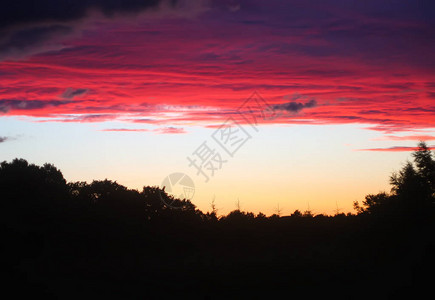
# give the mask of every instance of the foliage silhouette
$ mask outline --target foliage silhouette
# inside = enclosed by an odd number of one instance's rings
[[[255,214],[237,209],[224,216],[218,217],[216,207],[207,213],[201,212],[187,199],[175,199],[158,187],[145,186],[141,191],[129,189],[111,180],[67,183],[60,170],[50,164],[37,166],[21,159],[0,163],[1,219],[4,246],[4,264],[10,283],[6,286],[17,296],[42,296],[50,298],[103,297],[110,298],[167,297],[181,294],[193,298],[203,298],[279,296],[283,293],[308,297],[320,296],[333,286],[339,291],[335,298],[362,297],[386,298],[406,295],[414,297],[425,292],[432,278],[421,275],[434,267],[434,157],[424,143],[419,143],[419,150],[413,153],[414,163],[408,163],[398,172],[391,176],[392,189],[390,194],[367,195],[361,206],[355,202],[357,215],[340,213],[333,216],[296,211],[289,216]],[[164,203],[172,203],[181,209],[172,209]]]
[[[390,195],[384,192],[374,195],[367,195],[361,206],[355,201],[354,208],[358,213],[375,214],[379,214],[383,216],[392,215],[405,215],[412,217],[419,218],[424,215],[433,213],[435,200],[435,156],[428,148],[424,142],[420,142],[417,150],[411,155],[415,158],[413,163],[408,161],[399,172],[395,172],[391,175],[390,180],[392,187]]]

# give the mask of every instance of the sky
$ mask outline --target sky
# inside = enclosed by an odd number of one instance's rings
[[[61,170],[68,181],[114,180],[129,187],[141,190],[144,185],[159,186],[172,173],[183,173],[194,181],[194,194],[191,200],[201,210],[208,211],[213,200],[221,215],[237,208],[254,212],[290,214],[296,209],[319,213],[352,212],[352,202],[363,200],[365,195],[390,190],[388,177],[408,160],[418,141],[423,140],[433,147],[435,142],[435,4],[430,0],[304,1],[170,1],[148,0],[105,1],[99,0],[55,1],[5,0],[0,11],[0,161],[23,158],[35,164],[52,163]]]

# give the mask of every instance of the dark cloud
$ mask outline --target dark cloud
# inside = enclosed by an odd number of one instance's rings
[[[312,108],[317,106],[317,101],[313,99],[312,99],[305,103],[297,102],[293,101],[281,104],[274,105],[273,108],[277,110],[282,110],[290,112],[297,113],[302,110],[306,108]]]
[[[88,91],[88,89],[77,89],[67,88],[63,94],[61,96],[62,98],[67,99],[73,99],[74,97],[83,95],[87,93]]]
[[[156,7],[163,1],[159,0],[78,0],[70,1],[48,0],[41,0],[37,1],[31,0],[3,0],[0,12],[0,28],[6,28],[38,23],[67,22],[78,20],[84,18],[91,9],[99,11],[105,15],[110,17],[117,13],[127,13],[136,12],[151,8]],[[174,4],[178,1],[172,0],[171,3]]]
[[[31,110],[42,109],[48,107],[55,107],[63,105],[70,103],[70,101],[52,100],[48,100],[44,101],[40,100],[22,100],[8,99],[0,100],[0,112],[6,113],[12,110]]]
[[[394,66],[399,61],[405,61],[426,69],[433,69],[435,63],[434,54],[435,2],[428,0],[406,0],[388,1],[370,0],[360,1],[330,0],[326,6],[324,0],[314,0],[306,1],[290,0],[286,1],[276,0],[269,0],[265,6],[265,0],[240,0],[241,9],[237,14],[241,18],[240,22],[246,25],[247,30],[256,30],[256,32],[272,32],[285,38],[280,43],[270,37],[270,42],[266,42],[259,46],[259,51],[273,54],[288,55],[301,54],[315,58],[336,57],[343,59],[348,58],[378,65],[394,57]],[[290,41],[289,36],[296,36],[295,40]],[[340,69],[338,64],[336,70]]]
[[[26,55],[55,49],[59,47],[58,43],[74,34],[74,29],[71,27],[63,25],[48,25],[44,26],[40,26],[32,28],[28,28],[16,31],[12,31],[9,35],[7,34],[2,38],[0,38],[0,59],[9,57],[10,58],[19,58]]]
[[[357,113],[361,114],[366,115],[376,114],[374,115],[381,114],[386,114],[386,112],[379,110],[361,110]]]
[[[62,48],[62,41],[73,36],[79,32],[80,23],[87,17],[91,11],[101,13],[106,17],[131,13],[137,13],[149,9],[158,8],[161,3],[167,3],[173,6],[177,4],[178,0],[125,0],[121,1],[117,0],[77,0],[73,1],[43,0],[38,1],[30,0],[3,0],[0,6],[0,61],[6,59],[18,59],[31,55],[52,50],[58,50]]]
[[[83,114],[85,115],[73,116],[71,117],[63,120],[61,121],[68,122],[102,122],[115,119],[118,116],[115,114]]]
[[[137,123],[150,123],[150,124],[154,123],[158,123],[159,122],[155,119],[147,118],[141,118],[139,119],[133,119],[132,122]]]
[[[430,107],[426,108],[420,107],[411,107],[413,108],[408,108],[404,109],[404,111],[419,112],[424,112],[435,113],[435,107]]]

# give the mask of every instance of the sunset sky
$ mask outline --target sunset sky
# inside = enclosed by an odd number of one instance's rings
[[[0,161],[23,158],[35,164],[52,163],[61,170],[68,181],[89,181],[108,178],[131,188],[141,189],[145,185],[160,186],[164,178],[175,171],[185,173],[195,181],[195,194],[191,201],[202,211],[209,211],[213,198],[221,215],[234,210],[238,200],[242,210],[274,214],[279,206],[284,215],[309,208],[315,213],[350,212],[355,200],[362,201],[366,194],[390,190],[388,177],[405,163],[420,140],[435,146],[435,2],[429,0],[303,1],[176,1],[140,0],[17,1],[5,0],[0,11]],[[189,160],[196,159],[197,165],[204,146],[213,151],[209,158],[216,169],[212,170],[204,163],[201,174]]]

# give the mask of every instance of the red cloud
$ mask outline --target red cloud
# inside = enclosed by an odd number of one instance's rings
[[[410,151],[414,151],[418,150],[418,147],[399,146],[392,146],[394,147],[383,148],[379,148],[363,149],[359,149],[356,151],[372,151],[389,152],[397,152]],[[431,150],[434,149],[435,149],[435,146],[431,146],[427,148]]]
[[[242,123],[247,121],[239,118],[238,107],[257,89],[270,106],[281,112],[273,118],[257,119],[260,124],[359,124],[370,129],[388,133],[435,128],[435,108],[433,97],[435,90],[435,74],[431,66],[433,49],[426,49],[416,32],[426,33],[427,28],[416,20],[412,23],[391,24],[374,20],[357,20],[349,28],[344,24],[340,30],[342,41],[336,41],[337,29],[327,20],[320,20],[312,28],[305,26],[282,26],[270,27],[251,22],[225,23],[226,18],[211,18],[193,20],[161,19],[146,23],[104,24],[97,25],[84,36],[65,43],[64,49],[32,57],[24,61],[5,61],[0,63],[0,74],[2,81],[0,88],[0,114],[11,116],[30,116],[46,121],[69,122],[99,122],[113,120],[162,126],[217,126],[232,116]],[[367,21],[379,30],[368,36],[358,21]],[[276,22],[294,22],[277,11]],[[388,40],[379,48],[377,44],[376,33]],[[413,47],[402,45],[402,33],[406,35]],[[221,20],[221,26],[215,26],[216,20]]]

